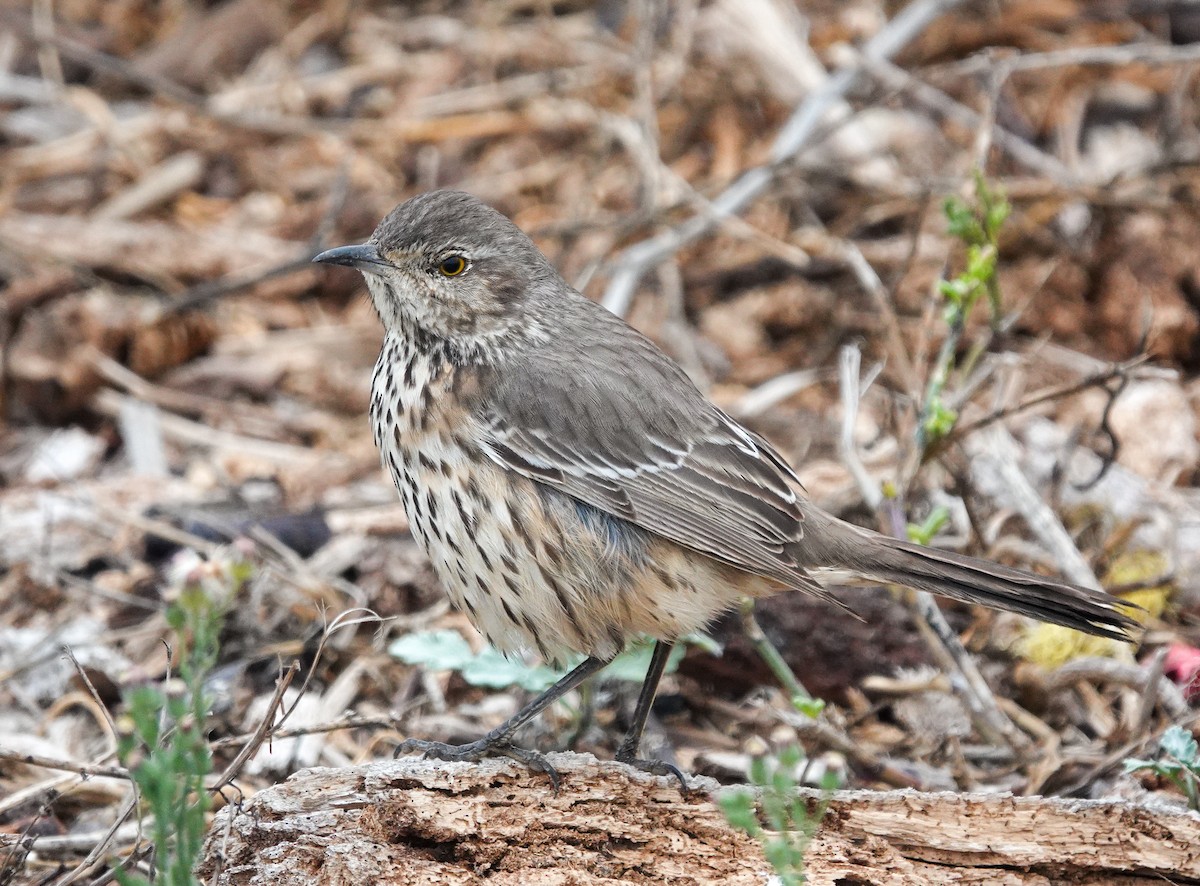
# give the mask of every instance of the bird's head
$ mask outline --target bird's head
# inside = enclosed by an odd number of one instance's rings
[[[559,288],[569,290],[532,241],[509,219],[466,192],[440,190],[422,194],[399,205],[383,219],[367,243],[331,249],[316,256],[314,262],[351,266],[362,273],[382,322],[390,330],[401,334],[415,326],[465,352],[490,352],[495,341],[504,336],[509,347],[517,341],[534,341],[548,333],[529,305]]]

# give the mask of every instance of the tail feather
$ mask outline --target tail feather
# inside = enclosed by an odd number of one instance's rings
[[[1127,614],[1134,607],[1108,594],[982,560],[882,536],[876,536],[878,567],[872,571],[872,579],[896,583],[963,601],[1014,612],[1095,635],[1128,641],[1140,625]]]
[[[1122,641],[1131,640],[1140,629],[1139,623],[1128,614],[1138,608],[1109,594],[975,558],[899,540],[829,518],[829,524],[812,526],[815,532],[807,532],[797,548],[805,568],[832,566],[849,567],[859,574],[876,581],[893,583],[962,601],[1026,615],[1039,620]]]

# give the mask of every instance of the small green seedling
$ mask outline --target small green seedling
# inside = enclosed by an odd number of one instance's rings
[[[1159,741],[1159,753],[1157,759],[1148,760],[1132,758],[1124,760],[1125,773],[1148,770],[1176,785],[1184,793],[1191,809],[1200,811],[1200,752],[1195,738],[1189,730],[1174,724],[1164,732]]]
[[[982,348],[977,348],[959,365],[957,354],[967,318],[981,298],[986,297],[990,306],[992,326],[996,328],[1003,316],[997,266],[999,232],[1012,209],[1000,191],[992,188],[979,170],[975,172],[975,200],[968,202],[956,196],[946,198],[943,208],[949,234],[962,242],[966,249],[966,265],[957,276],[939,282],[938,289],[945,302],[943,316],[948,332],[928,381],[918,429],[918,444],[923,452],[950,434],[958,419],[957,411],[946,404],[942,395],[952,373],[959,369],[968,370],[978,357]]]
[[[910,541],[923,545],[929,545],[937,534],[949,520],[949,510],[944,506],[936,506],[921,524],[908,523],[906,531]]]
[[[750,783],[757,789],[758,803],[755,793],[747,790],[732,791],[721,796],[719,803],[730,825],[762,843],[765,858],[774,869],[782,886],[797,886],[805,882],[804,867],[804,853],[816,832],[828,804],[828,796],[815,803],[799,793],[796,772],[805,755],[798,746],[793,745],[782,749],[777,755],[758,756],[753,759],[749,770]],[[827,794],[840,785],[835,773],[827,772],[822,779],[821,788]]]
[[[212,767],[205,723],[211,703],[204,683],[218,659],[220,631],[232,598],[250,577],[251,567],[236,554],[222,550],[205,562],[194,556],[175,570],[177,578],[167,594],[174,597],[165,615],[177,638],[177,673],[159,683],[137,686],[126,695],[126,709],[120,720],[122,734],[118,748],[121,761],[129,768],[149,817],[155,875],[153,880],[117,867],[115,877],[122,886],[199,886],[192,871],[202,848],[210,800],[204,783]]]

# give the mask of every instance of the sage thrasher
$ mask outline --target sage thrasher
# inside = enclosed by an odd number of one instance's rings
[[[616,656],[632,636],[648,635],[657,641],[630,728],[616,759],[659,774],[678,770],[637,756],[641,733],[670,649],[681,636],[700,629],[743,596],[760,597],[789,589],[830,596],[814,577],[832,569],[1019,613],[1102,636],[1125,639],[1135,624],[1109,595],[1000,565],[902,541],[841,521],[804,499],[796,473],[772,446],[709,402],[677,364],[633,328],[568,285],[527,236],[507,218],[467,193],[442,190],[419,195],[392,210],[365,244],[327,250],[313,260],[360,270],[387,333],[373,376],[370,417],[382,458],[405,503],[412,530],[454,602],[493,645],[509,653],[533,648],[550,661],[585,652],[586,660],[506,722],[477,741],[460,746],[410,739],[399,748],[450,760],[477,760],[490,753],[511,756],[557,779],[544,757],[511,744],[516,730]]]

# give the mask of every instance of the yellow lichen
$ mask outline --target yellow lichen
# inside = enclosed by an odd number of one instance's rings
[[[1048,669],[1056,668],[1074,659],[1086,657],[1114,657],[1128,654],[1128,645],[1119,641],[1093,636],[1065,627],[1042,623],[1032,626],[1018,642],[1016,651],[1022,658]],[[1122,554],[1115,559],[1102,581],[1105,587],[1117,589],[1154,580],[1167,573],[1167,560],[1161,553],[1148,551],[1135,551]],[[1140,621],[1161,615],[1174,588],[1173,584],[1165,583],[1118,594],[1120,598],[1141,608],[1130,611],[1130,615]]]

